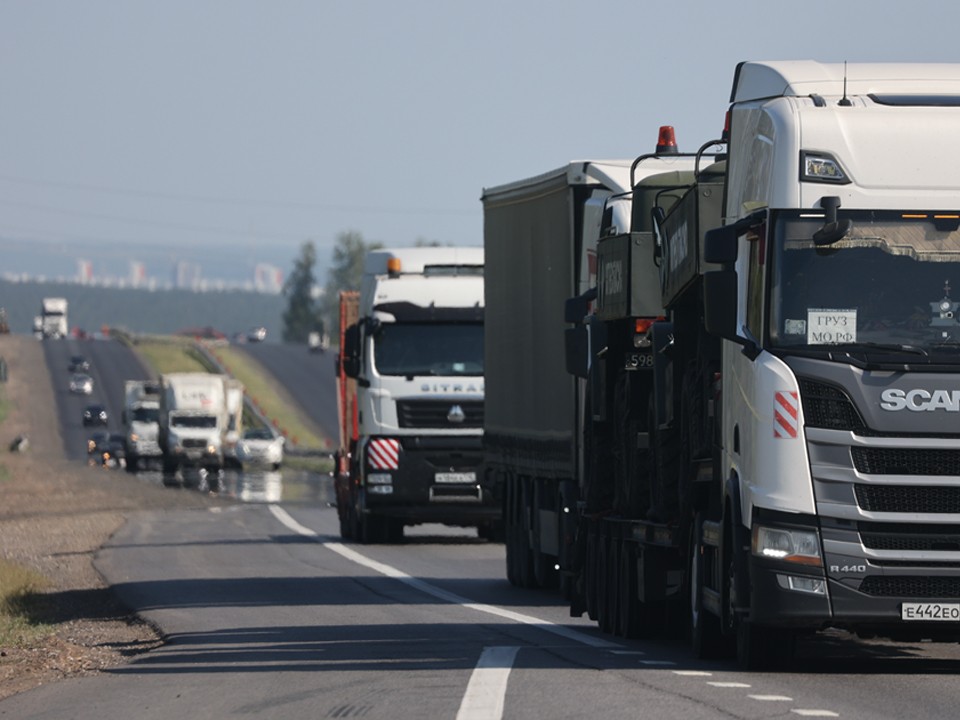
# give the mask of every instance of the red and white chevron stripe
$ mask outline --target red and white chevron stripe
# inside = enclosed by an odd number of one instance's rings
[[[794,439],[798,436],[799,428],[799,402],[798,393],[780,391],[775,393],[774,404],[774,437],[782,439]]]
[[[371,469],[380,470],[397,470],[399,462],[399,442],[395,439],[373,438],[368,442],[367,449],[367,463]]]

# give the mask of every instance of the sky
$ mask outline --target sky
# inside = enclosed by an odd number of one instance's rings
[[[681,149],[692,151],[721,132],[736,63],[744,60],[809,59],[830,62],[960,62],[957,51],[960,5],[930,0],[693,1],[606,0],[347,0],[0,0],[0,252],[0,272],[21,272],[18,262],[72,267],[77,258],[93,258],[95,270],[118,268],[140,259],[158,277],[177,259],[202,262],[204,275],[249,272],[258,261],[290,270],[305,241],[315,243],[321,283],[338,235],[349,230],[389,247],[425,241],[456,245],[482,245],[481,190],[585,159],[632,159],[654,148],[659,125],[674,125]]]

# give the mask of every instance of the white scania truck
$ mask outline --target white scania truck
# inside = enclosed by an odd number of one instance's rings
[[[698,517],[688,564],[694,569],[692,625],[699,637],[717,630],[736,639],[741,661],[759,667],[790,648],[796,634],[832,626],[902,638],[956,639],[960,632],[960,304],[952,294],[960,279],[960,148],[952,139],[960,130],[960,64],[826,64],[803,62],[746,62],[737,67],[730,106],[722,227],[706,230],[699,267],[685,278],[702,289],[701,322],[688,310],[679,320],[720,339],[716,356],[701,351],[713,344],[691,342],[671,359],[677,410],[660,420],[705,452],[680,467],[678,509],[689,508]],[[662,224],[663,246],[692,257],[701,237],[694,224],[680,219]],[[713,422],[697,421],[713,408]]]
[[[499,499],[481,483],[478,471],[481,455],[484,397],[483,358],[483,248],[424,247],[372,251],[366,256],[360,292],[342,292],[338,376],[341,441],[337,456],[336,490],[341,535],[366,543],[401,540],[404,526],[427,522],[477,527],[482,535],[496,535],[500,513]]]
[[[585,610],[606,630],[629,636],[677,627],[677,617],[702,656],[735,649],[745,667],[770,667],[790,656],[797,636],[835,626],[869,637],[957,640],[960,628],[960,302],[955,296],[960,276],[960,145],[951,141],[960,131],[960,65],[791,62],[746,62],[737,67],[724,138],[701,145],[692,174],[631,180],[632,214],[625,219],[612,198],[603,211],[596,260],[597,285],[567,304],[567,366],[583,394],[554,379],[561,352],[542,354],[529,382],[549,381],[566,399],[555,413],[577,417],[569,459],[577,481],[564,481],[560,444],[551,445],[556,462],[519,472],[507,438],[486,440],[505,479],[508,576],[517,585],[545,584],[559,571],[576,615]],[[565,233],[549,233],[548,223],[578,222],[589,214],[584,194],[540,212],[522,212],[505,187],[484,192],[487,253],[488,435],[499,426],[531,427],[527,402],[494,407],[493,399],[512,378],[490,355],[542,306],[506,303],[519,317],[493,307],[499,281],[518,291],[537,267],[514,268],[525,256],[498,237],[541,238],[533,254],[550,269],[554,258],[570,256]],[[490,247],[507,247],[506,260],[493,255]],[[552,330],[541,341],[555,343],[560,331]],[[713,145],[722,148],[720,158],[704,154]]]

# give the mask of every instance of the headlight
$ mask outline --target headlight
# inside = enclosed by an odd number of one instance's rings
[[[753,528],[752,551],[755,556],[811,566],[822,567],[822,561],[818,533],[814,530],[786,529],[765,527],[757,525]]]

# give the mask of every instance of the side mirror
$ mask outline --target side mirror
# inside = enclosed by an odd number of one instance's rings
[[[590,303],[596,299],[598,294],[597,288],[595,287],[578,296],[566,299],[564,306],[564,322],[577,325],[582,324],[589,311]]]
[[[567,373],[575,377],[584,378],[588,377],[589,368],[588,364],[589,338],[587,327],[582,325],[572,328],[568,328],[564,330],[565,353],[565,363]]]
[[[708,333],[730,340],[738,341],[737,328],[737,276],[735,270],[727,269],[705,272],[703,278],[704,326]]]
[[[364,329],[367,335],[371,337],[375,336],[380,332],[382,324],[380,319],[375,317],[368,317],[363,320]]]
[[[825,212],[824,225],[815,232],[812,239],[817,248],[832,245],[847,236],[852,229],[852,221],[848,219],[839,221],[837,211],[841,204],[840,198],[836,196],[824,196],[819,202]]]
[[[358,377],[360,369],[360,329],[358,324],[353,324],[347,328],[344,334],[344,346],[341,350],[340,356],[340,360],[344,373],[347,377],[355,379]]]
[[[744,336],[739,333],[737,324],[738,316],[737,302],[738,298],[738,287],[736,271],[730,269],[705,272],[703,279],[704,326],[708,333],[738,344],[742,347],[743,354],[754,361],[761,351],[760,343],[743,327]]]
[[[708,263],[727,265],[736,262],[738,254],[738,240],[741,233],[737,225],[728,225],[709,230],[705,233],[704,242],[704,260]]]
[[[654,264],[659,267],[661,263],[663,254],[663,233],[661,228],[666,216],[664,209],[659,206],[654,206],[651,210],[651,224],[653,231],[654,240],[653,247],[653,256]]]

